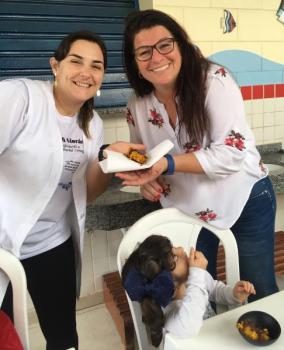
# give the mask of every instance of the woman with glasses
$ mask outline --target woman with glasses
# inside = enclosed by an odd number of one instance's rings
[[[126,74],[135,93],[129,101],[126,115],[132,142],[142,142],[149,150],[165,139],[170,139],[174,144],[174,148],[148,170],[133,172],[117,173],[125,185],[140,185],[143,196],[150,201],[160,201],[163,207],[176,207],[185,212],[222,229],[230,228],[234,233],[239,249],[241,279],[248,280],[255,285],[256,295],[251,296],[250,300],[257,299],[278,291],[274,274],[274,232],[276,205],[274,192],[265,167],[261,163],[252,132],[247,123],[241,93],[228,71],[205,58],[200,51],[190,40],[183,28],[173,19],[165,13],[155,10],[146,10],[132,13],[127,17],[124,35],[124,54]],[[216,259],[219,241],[209,232],[204,229],[200,235],[196,249],[202,251],[209,261],[208,270],[216,279]]]

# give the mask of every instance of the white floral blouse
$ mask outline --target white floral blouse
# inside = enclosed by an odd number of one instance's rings
[[[206,174],[181,173],[177,172],[173,175],[164,177],[168,186],[160,201],[163,207],[175,207],[187,213],[197,217],[219,228],[230,228],[238,219],[247,201],[253,185],[260,179],[267,176],[267,170],[260,162],[260,156],[256,148],[253,134],[246,120],[242,96],[239,88],[228,72],[224,68],[213,65],[208,73],[207,84],[206,106],[211,124],[211,135],[204,137],[202,145],[192,144],[186,137],[185,130],[182,126],[180,131],[181,145],[178,141],[179,126],[177,121],[175,131],[170,125],[168,115],[163,104],[159,102],[153,92],[142,99],[132,95],[127,107],[126,118],[129,126],[131,141],[145,144],[149,150],[164,140],[169,139],[175,144],[170,153],[175,154],[194,152],[203,169]]]

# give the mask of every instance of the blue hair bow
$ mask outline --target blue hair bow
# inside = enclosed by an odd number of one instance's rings
[[[125,279],[123,283],[124,287],[132,301],[141,301],[145,296],[149,296],[153,298],[160,306],[165,307],[169,304],[171,300],[174,293],[174,285],[173,278],[170,272],[166,270],[164,270],[157,275],[152,281],[148,282],[146,277],[140,272],[135,268],[131,268]]]

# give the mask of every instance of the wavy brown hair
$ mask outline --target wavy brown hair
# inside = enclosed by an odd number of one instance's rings
[[[151,235],[142,242],[134,252],[130,255],[122,269],[122,282],[126,279],[129,271],[134,267],[147,278],[147,281],[150,282],[163,270],[171,271],[175,268],[175,264],[172,249],[172,243],[168,238],[158,235]],[[165,317],[161,307],[153,298],[146,296],[140,302],[142,314],[142,320],[149,330],[152,344],[156,347],[158,347],[162,340],[163,334],[163,328],[165,324]]]
[[[102,52],[104,60],[104,68],[106,71],[107,63],[107,53],[105,45],[101,38],[93,32],[85,30],[75,32],[68,35],[61,41],[58,47],[54,53],[53,57],[59,62],[65,59],[68,54],[73,43],[78,40],[84,40],[95,43],[99,46]],[[92,97],[84,103],[80,109],[78,116],[78,122],[79,126],[83,131],[86,137],[90,138],[89,125],[90,122],[93,117],[94,103],[94,98]]]
[[[180,125],[184,125],[186,129],[189,141],[195,144],[201,144],[204,136],[210,132],[210,125],[205,106],[207,72],[210,66],[211,62],[205,58],[197,47],[192,43],[184,29],[172,18],[168,15],[158,10],[145,10],[130,13],[126,18],[124,34],[124,63],[127,76],[129,81],[137,96],[142,97],[149,94],[155,89],[151,82],[139,77],[139,73],[134,54],[134,41],[135,37],[141,30],[151,28],[157,26],[163,26],[170,32],[178,45],[182,59],[182,65],[176,81],[176,95],[179,99],[178,112]]]

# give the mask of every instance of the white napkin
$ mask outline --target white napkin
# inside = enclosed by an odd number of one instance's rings
[[[169,140],[165,140],[159,144],[147,153],[148,160],[142,165],[130,159],[126,156],[121,153],[108,150],[104,150],[105,155],[106,153],[107,158],[100,162],[99,163],[104,173],[109,173],[129,171],[139,170],[149,168],[154,164],[174,147],[174,144]]]

